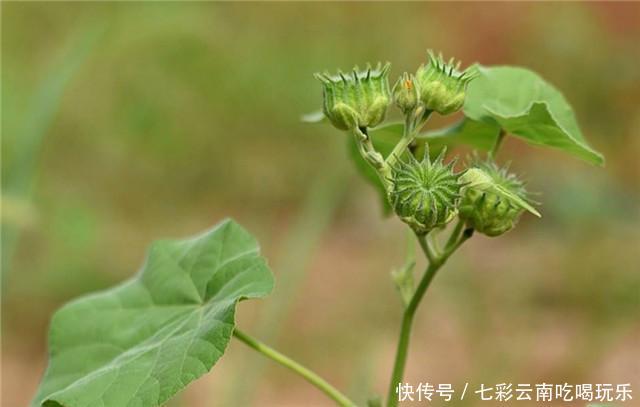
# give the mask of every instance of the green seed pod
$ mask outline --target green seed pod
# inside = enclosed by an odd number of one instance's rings
[[[498,236],[512,229],[516,224],[523,211],[527,210],[538,216],[541,216],[527,201],[527,194],[523,182],[513,174],[509,173],[506,168],[499,168],[493,161],[488,162],[477,162],[460,177],[460,181],[465,185],[461,188],[462,198],[459,208],[461,219],[465,220],[468,226],[488,236]]]
[[[469,68],[462,72],[459,72],[460,62],[455,63],[453,57],[447,64],[443,59],[441,54],[437,58],[432,51],[428,51],[429,61],[427,65],[420,66],[416,74],[417,81],[420,92],[420,98],[427,109],[437,112],[442,115],[447,115],[455,112],[461,109],[464,103],[467,84],[476,76],[475,69]]]
[[[406,73],[404,73],[398,80],[394,86],[392,91],[393,97],[395,103],[405,115],[413,111],[419,102],[419,90],[414,76]]]
[[[343,130],[351,130],[355,128],[374,127],[383,121],[391,99],[388,81],[388,73],[391,65],[387,63],[382,67],[380,63],[374,70],[369,66],[366,71],[359,72],[356,66],[351,75],[346,75],[341,72],[336,76],[332,76],[327,73],[315,74],[315,77],[321,81],[323,85],[324,102],[323,109],[325,115],[336,128]]]
[[[457,205],[460,195],[459,174],[453,173],[454,160],[448,164],[443,164],[444,150],[433,163],[426,152],[422,162],[417,161],[411,154],[408,162],[398,161],[392,170],[392,188],[389,194],[390,203],[401,220],[411,226],[416,233],[425,234],[434,228],[444,226],[457,215]]]

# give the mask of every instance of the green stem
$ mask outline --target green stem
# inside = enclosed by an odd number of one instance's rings
[[[366,161],[375,169],[383,185],[388,192],[391,186],[391,180],[390,182],[391,174],[390,167],[386,162],[382,155],[376,150],[369,136],[366,128],[353,128],[353,134],[360,154],[363,158]]]
[[[234,337],[253,349],[276,362],[286,367],[301,376],[310,383],[319,389],[332,399],[339,405],[345,407],[355,407],[356,405],[353,401],[349,400],[345,395],[335,388],[325,380],[312,371],[297,362],[273,349],[239,330],[235,329],[233,333]]]
[[[427,238],[427,234],[415,234],[423,251],[430,263],[436,262],[438,256],[436,251]]]
[[[414,122],[412,119],[411,115],[406,115],[405,120],[402,138],[399,141],[394,147],[392,151],[386,159],[387,164],[392,167],[403,154],[414,139],[414,134],[413,130]]]
[[[445,250],[442,256],[442,258],[446,259],[452,255],[464,242],[473,236],[474,230],[473,228],[468,228],[463,230],[463,232],[461,237],[454,244],[447,248]]]
[[[413,320],[417,309],[433,278],[437,272],[447,260],[473,233],[473,229],[467,229],[457,241],[445,250],[442,255],[431,260],[417,288],[405,310],[403,315],[392,376],[388,391],[387,402],[387,407],[396,407],[398,404],[398,398],[396,392],[398,384],[402,382],[407,358],[410,337]],[[418,239],[427,256],[431,256],[428,246],[423,236],[418,235]]]
[[[407,358],[411,329],[416,308],[421,299],[440,266],[435,263],[430,263],[423,276],[414,294],[404,312],[401,324],[399,340],[397,346],[394,366],[388,392],[387,407],[395,407],[398,403],[398,398],[396,393],[398,384],[402,382]]]
[[[449,249],[454,244],[458,241],[459,238],[465,223],[462,219],[458,219],[458,221],[447,242],[445,245],[445,251]]]
[[[417,134],[427,121],[432,111],[427,110],[422,113],[418,119],[414,118],[414,114],[410,114],[405,117],[405,121],[403,133],[403,136],[386,159],[386,162],[391,168],[407,149],[415,138]]]
[[[426,236],[428,245],[436,255],[437,256],[441,251],[439,242],[437,236],[435,229],[434,231],[433,231]]]

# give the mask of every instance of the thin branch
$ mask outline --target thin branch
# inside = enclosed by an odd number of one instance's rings
[[[411,331],[414,316],[419,305],[436,273],[444,264],[447,260],[463,243],[473,235],[473,228],[465,229],[458,240],[447,248],[444,253],[438,257],[434,257],[430,262],[416,290],[409,303],[405,309],[401,325],[394,366],[387,396],[387,407],[395,407],[399,404],[396,392],[398,384],[402,382],[404,375],[404,371],[408,354],[408,350]],[[427,244],[424,235],[417,235],[420,244],[428,257],[430,250]],[[457,226],[454,232],[458,230]]]
[[[427,238],[427,234],[417,234],[416,232],[416,236],[425,255],[430,263],[436,263],[438,256],[438,254],[434,248],[430,243]]]
[[[460,234],[461,233],[465,223],[462,219],[458,219],[458,221],[455,226],[445,245],[445,251],[449,249],[456,241],[458,241]]]
[[[339,405],[345,407],[356,407],[355,403],[349,399],[342,393],[314,372],[288,357],[237,329],[234,329],[233,336],[251,348],[296,373],[301,376],[310,383],[319,389],[332,399]]]

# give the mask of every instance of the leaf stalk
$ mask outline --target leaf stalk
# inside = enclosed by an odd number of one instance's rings
[[[339,406],[346,407],[356,407],[355,403],[317,374],[299,363],[236,328],[233,333],[234,337],[246,345],[299,375],[311,384],[320,390],[336,402]]]

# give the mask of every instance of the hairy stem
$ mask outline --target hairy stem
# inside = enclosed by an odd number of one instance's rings
[[[404,311],[401,325],[394,366],[388,392],[387,401],[387,407],[396,407],[398,403],[398,399],[396,392],[398,384],[402,382],[406,363],[413,320],[417,309],[433,278],[437,272],[451,255],[459,248],[462,243],[472,236],[474,229],[466,229],[457,241],[446,248],[443,254],[430,260],[429,264],[416,290]],[[433,256],[424,236],[418,235],[418,239],[425,253],[428,257]],[[459,233],[457,226],[453,233]]]
[[[360,154],[366,162],[370,164],[376,171],[386,191],[388,191],[391,187],[390,180],[391,176],[390,167],[382,156],[375,148],[368,134],[367,128],[354,128],[353,133]]]
[[[356,407],[355,403],[349,399],[342,393],[317,374],[288,357],[282,354],[245,333],[235,328],[233,333],[234,337],[258,352],[296,373],[323,392],[332,399],[339,405],[345,407]]]
[[[458,241],[460,237],[460,233],[461,233],[465,223],[462,219],[458,219],[458,220],[450,236],[445,245],[445,251],[449,249],[451,247]]]
[[[438,255],[436,250],[425,234],[416,234],[419,243],[423,251],[430,263],[436,262]]]
[[[387,398],[387,406],[394,407],[398,405],[398,398],[396,394],[398,384],[402,382],[407,358],[411,329],[416,308],[419,302],[439,268],[438,263],[430,263],[419,284],[413,297],[405,309],[401,324],[400,333],[397,346],[394,366],[393,370]]]
[[[403,131],[403,135],[392,151],[386,159],[387,164],[392,167],[403,154],[414,139],[414,132],[413,130],[414,122],[409,114],[405,118],[404,128]]]
[[[403,133],[403,136],[386,159],[386,163],[391,167],[393,167],[415,138],[417,134],[424,125],[430,116],[431,111],[420,112],[420,117],[416,119],[413,114],[410,114],[405,117],[405,121]]]

